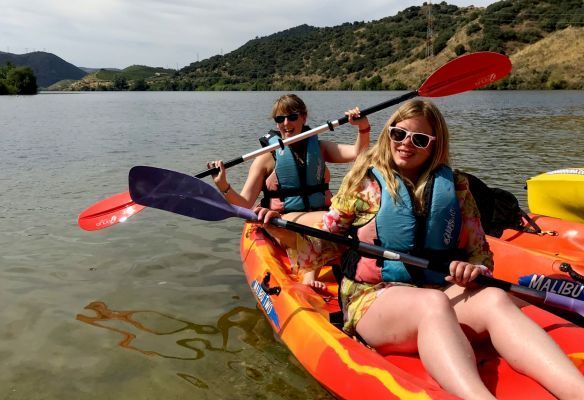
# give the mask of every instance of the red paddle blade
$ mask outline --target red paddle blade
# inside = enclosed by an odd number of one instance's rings
[[[476,89],[485,86],[498,80],[508,75],[512,68],[510,59],[506,56],[498,53],[490,52],[477,52],[464,55],[452,60],[441,67],[428,77],[418,91],[420,96],[429,97],[441,97]]]
[[[103,229],[118,223],[124,222],[129,217],[142,211],[145,207],[137,204],[131,199],[129,192],[124,192],[110,197],[91,206],[82,212],[78,218],[78,225],[83,229],[89,231]]]

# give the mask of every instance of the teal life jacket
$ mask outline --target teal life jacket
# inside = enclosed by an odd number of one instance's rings
[[[361,241],[381,246],[389,250],[410,254],[431,260],[431,265],[445,265],[455,259],[465,260],[465,255],[457,248],[462,221],[461,213],[456,195],[453,172],[449,167],[443,166],[434,171],[425,187],[424,200],[426,215],[417,215],[414,210],[412,196],[402,178],[398,176],[398,199],[394,200],[380,171],[374,168],[370,170],[371,174],[377,181],[381,189],[381,198],[380,209],[374,218],[364,225],[354,230],[353,235]],[[356,281],[372,283],[387,282],[400,282],[420,284],[445,284],[444,275],[428,270],[421,271],[407,266],[401,261],[387,260],[379,260],[362,256],[351,249],[342,254],[342,269],[345,275]]]
[[[330,205],[330,192],[328,184],[325,162],[322,157],[318,137],[315,135],[303,140],[306,147],[306,156],[297,155],[288,145],[276,150],[272,153],[275,160],[274,173],[277,179],[267,179],[263,188],[262,206],[281,212],[323,210]],[[264,145],[270,145],[281,142],[279,131],[271,131],[259,141]],[[304,127],[303,131],[307,131],[309,127]]]

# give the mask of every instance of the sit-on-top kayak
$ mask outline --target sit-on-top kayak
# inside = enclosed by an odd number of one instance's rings
[[[541,229],[540,233],[527,232],[513,229],[506,229],[500,238],[487,237],[491,249],[494,253],[495,267],[494,275],[498,278],[513,283],[553,292],[584,300],[584,223],[573,222],[546,216],[530,214],[531,218]]]
[[[338,316],[337,285],[330,271],[319,278],[327,283],[327,290],[319,293],[297,281],[296,277],[292,274],[287,256],[257,224],[249,222],[244,225],[240,248],[244,271],[252,291],[275,332],[309,373],[336,397],[347,399],[386,399],[390,398],[451,399],[455,397],[442,389],[427,373],[417,355],[391,354],[380,354],[342,332],[330,321]],[[476,348],[478,367],[484,382],[498,399],[554,399],[550,393],[533,380],[514,371],[504,360],[500,358],[490,344],[485,343]],[[577,366],[584,372],[584,329],[532,305],[522,308],[526,314],[545,329]],[[510,263],[504,263],[500,268],[510,267]]]
[[[559,218],[570,221],[584,223],[584,168],[567,168],[553,171],[541,174],[526,180],[528,205],[531,212],[538,214]]]

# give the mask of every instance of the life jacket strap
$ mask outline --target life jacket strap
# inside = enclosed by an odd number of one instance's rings
[[[307,186],[300,188],[283,188],[276,190],[264,190],[264,199],[279,198],[283,198],[295,196],[308,196],[312,194],[321,192],[323,193],[329,190],[329,183],[324,183],[316,185]]]

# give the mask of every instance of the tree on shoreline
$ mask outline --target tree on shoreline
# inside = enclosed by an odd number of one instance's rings
[[[33,70],[29,67],[17,67],[8,62],[5,65],[0,67],[0,95],[28,95],[37,94],[38,90],[36,79]]]

